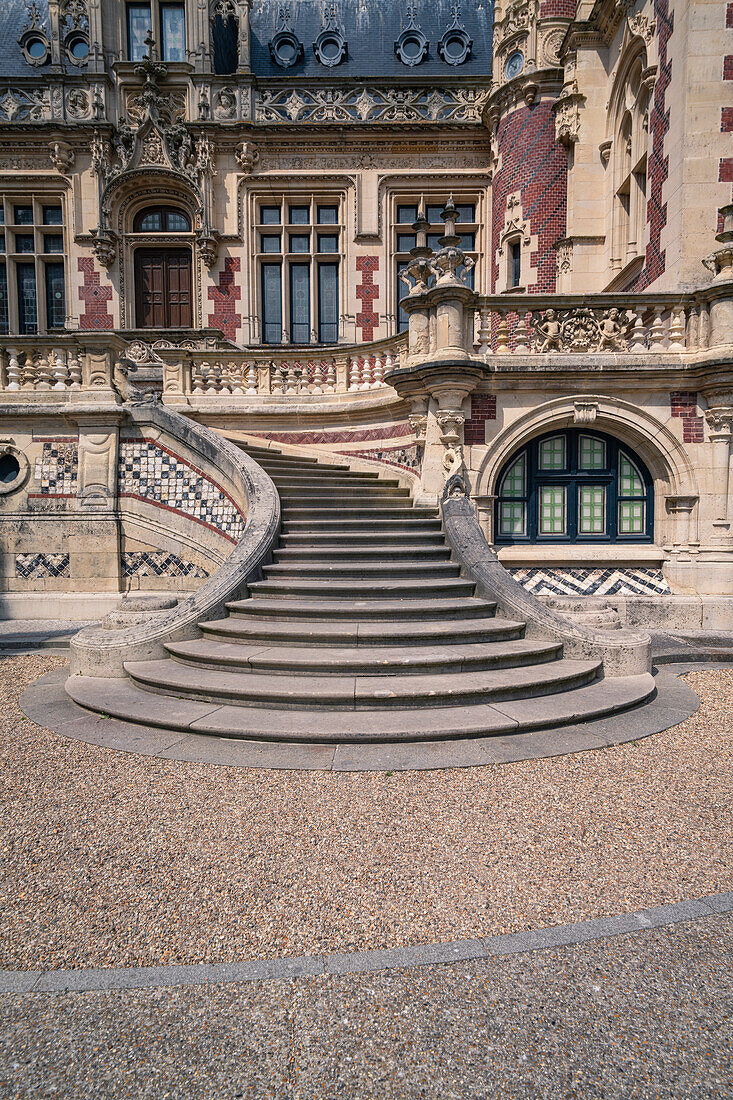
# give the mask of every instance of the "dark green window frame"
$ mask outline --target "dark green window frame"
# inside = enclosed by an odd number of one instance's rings
[[[651,542],[653,538],[654,508],[653,480],[643,461],[624,443],[604,433],[580,429],[570,428],[546,433],[517,450],[503,466],[499,476],[495,512],[495,542],[500,545],[562,543],[604,544],[611,542]],[[586,533],[581,530],[580,513],[582,489],[603,488],[604,531],[597,533]],[[542,507],[544,499],[547,515],[551,513],[552,489],[557,489],[555,515],[560,516],[559,498],[564,494],[565,528],[563,532],[542,533]],[[587,468],[581,467],[581,441],[583,437],[603,443],[603,467]],[[564,456],[562,468],[541,468],[542,443],[564,439]],[[627,491],[622,482],[622,463],[631,463],[641,486],[636,490],[637,477],[631,476],[632,488]],[[627,532],[622,529],[630,512],[640,519],[640,529]],[[518,477],[514,467],[524,457],[524,477]],[[515,527],[514,533],[507,533],[502,519]],[[587,492],[585,503],[590,504]]]

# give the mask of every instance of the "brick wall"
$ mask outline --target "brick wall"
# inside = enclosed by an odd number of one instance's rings
[[[85,309],[79,320],[80,328],[84,330],[108,330],[113,328],[113,318],[108,309],[108,305],[112,298],[112,287],[108,284],[102,284],[100,275],[95,269],[95,263],[93,257],[80,257],[78,261],[78,269],[83,275],[83,284],[79,289],[79,298],[84,303]]]
[[[633,289],[639,291],[645,289],[665,271],[665,252],[661,247],[661,233],[667,222],[667,204],[663,200],[663,188],[668,176],[669,158],[664,151],[664,143],[669,128],[670,112],[666,104],[666,92],[671,80],[672,64],[667,52],[668,43],[673,29],[673,14],[669,10],[669,0],[655,0],[654,6],[659,38],[659,71],[654,91],[649,123],[651,142],[647,172],[648,187],[647,218],[649,234],[644,267]]]
[[[541,18],[558,17],[574,19],[576,11],[576,0],[542,0],[539,14]]]
[[[464,439],[466,445],[485,443],[485,426],[486,420],[496,420],[496,396],[492,394],[474,393],[471,397],[471,416],[465,421],[464,430]]]
[[[718,182],[733,183],[733,157],[720,158]],[[722,107],[721,112],[721,132],[733,132],[733,107]],[[733,55],[725,55],[723,65],[723,80],[733,80]],[[727,29],[733,29],[733,4],[728,4],[726,10],[726,19],[725,24]],[[717,231],[722,231],[722,216],[719,216]],[[730,196],[733,200],[733,188]]]
[[[219,273],[218,284],[208,286],[208,299],[214,303],[214,308],[208,319],[209,326],[220,329],[229,338],[234,340],[241,325],[242,319],[241,313],[236,312],[236,306],[241,297],[241,287],[235,283],[235,273],[240,271],[241,263],[239,257],[225,257],[223,267]]]
[[[555,138],[555,127],[551,101],[542,101],[531,108],[524,107],[503,118],[498,126],[497,141],[501,157],[501,167],[494,177],[493,185],[492,234],[492,251],[496,258],[505,218],[507,195],[520,190],[523,218],[529,221],[531,234],[538,237],[538,250],[530,254],[530,267],[538,271],[537,283],[527,289],[538,294],[556,290],[556,255],[551,246],[566,234],[567,192],[567,153]],[[492,267],[492,291],[496,288],[499,271],[497,264]]]
[[[356,314],[356,325],[361,331],[361,338],[364,343],[374,340],[374,331],[379,322],[378,314],[375,309],[375,304],[380,295],[379,287],[374,283],[374,273],[379,270],[379,256],[357,256],[356,263],[357,270],[362,276],[356,288],[356,296],[361,302],[361,311]]]
[[[700,443],[704,442],[703,431],[703,417],[697,413],[697,393],[693,391],[674,391],[670,393],[671,414],[672,418],[681,418],[683,422],[683,442],[688,443]]]

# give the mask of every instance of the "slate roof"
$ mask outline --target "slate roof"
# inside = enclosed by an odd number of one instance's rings
[[[405,66],[394,53],[394,44],[406,23],[406,0],[332,0],[348,44],[348,58],[333,69],[321,65],[314,56],[313,44],[325,24],[324,13],[328,0],[290,0],[285,5],[291,13],[290,27],[304,46],[304,59],[286,70],[272,62],[268,44],[277,30],[279,3],[274,0],[254,0],[250,18],[251,36],[251,60],[253,72],[260,77],[323,78],[329,81],[342,78],[409,78],[421,80],[458,79],[491,75],[493,0],[460,0],[460,21],[473,41],[472,56],[461,66],[451,66],[442,61],[437,52],[438,43],[451,22],[451,10],[456,0],[414,0],[417,11],[417,23],[429,42],[429,54],[425,61],[414,67]]]
[[[348,54],[345,61],[332,68],[321,65],[314,55],[313,44],[325,24],[324,12],[329,0],[289,0],[290,26],[304,46],[304,58],[289,69],[283,69],[271,60],[269,42],[277,30],[280,4],[275,0],[254,0],[251,15],[251,64],[258,77],[300,79],[321,78],[329,82],[339,78],[374,79],[412,79],[434,81],[489,76],[491,72],[493,12],[493,0],[460,0],[460,21],[473,41],[472,56],[461,66],[451,66],[442,61],[437,52],[438,41],[451,23],[451,10],[456,0],[414,0],[417,11],[417,23],[429,41],[429,55],[419,66],[411,67],[401,64],[394,51],[394,44],[406,22],[406,0],[334,0],[339,21],[348,43]],[[27,0],[0,0],[0,78],[43,76],[46,66],[37,67],[27,64],[17,42],[27,22]],[[48,30],[48,0],[37,0],[39,8]],[[67,64],[67,70],[78,75],[86,70]]]
[[[39,67],[28,65],[17,42],[28,23],[28,6],[26,0],[0,0],[0,78],[25,77],[42,76],[47,66]],[[37,5],[47,32],[49,27],[48,16],[48,0],[37,0]]]

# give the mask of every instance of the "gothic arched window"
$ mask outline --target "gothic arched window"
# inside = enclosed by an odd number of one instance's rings
[[[625,444],[601,432],[579,429],[565,429],[532,440],[506,462],[498,480],[495,530],[497,543],[651,541],[653,526],[653,489],[651,476],[643,463]]]
[[[234,0],[215,0],[211,8],[211,18],[213,62],[214,73],[221,75],[226,75],[236,73],[239,62],[239,16],[237,6]]]
[[[612,197],[611,256],[612,267],[617,271],[623,269],[644,251],[644,236],[646,223],[648,120],[650,91],[646,77],[646,57],[642,50],[630,57],[620,70],[611,99],[611,121],[612,152],[611,175]]]
[[[146,208],[138,212],[134,220],[133,232],[140,233],[187,233],[191,231],[191,224],[188,214],[174,207],[162,206]]]

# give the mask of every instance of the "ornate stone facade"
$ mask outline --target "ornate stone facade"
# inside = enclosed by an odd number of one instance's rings
[[[302,0],[284,10],[263,0],[184,3],[175,41],[161,38],[159,0],[151,3],[151,33],[134,22],[142,8],[104,0],[44,3],[10,4],[0,18],[5,52],[0,77],[0,180],[5,246],[0,259],[0,434],[34,473],[1,491],[8,517],[56,508],[59,517],[108,511],[103,537],[118,569],[104,584],[201,577],[216,565],[197,558],[190,544],[115,535],[116,484],[103,485],[112,429],[97,421],[71,443],[63,409],[87,399],[112,410],[147,386],[170,405],[225,431],[301,448],[319,448],[371,470],[388,466],[422,501],[434,503],[449,477],[470,488],[486,531],[511,568],[621,576],[662,575],[673,594],[733,591],[732,477],[730,440],[733,248],[733,171],[729,145],[733,119],[733,24],[729,6],[693,0],[685,21],[667,0],[604,0],[582,7],[571,0],[510,0],[480,5],[445,0],[360,6],[349,0]],[[610,529],[585,542],[567,527],[561,539],[496,539],[502,476],[513,453],[550,433],[588,433],[633,450],[654,488],[643,545],[627,538],[622,556]],[[0,584],[76,583],[80,559],[59,540],[54,546],[19,545],[17,570]],[[42,403],[44,443],[18,410]]]

